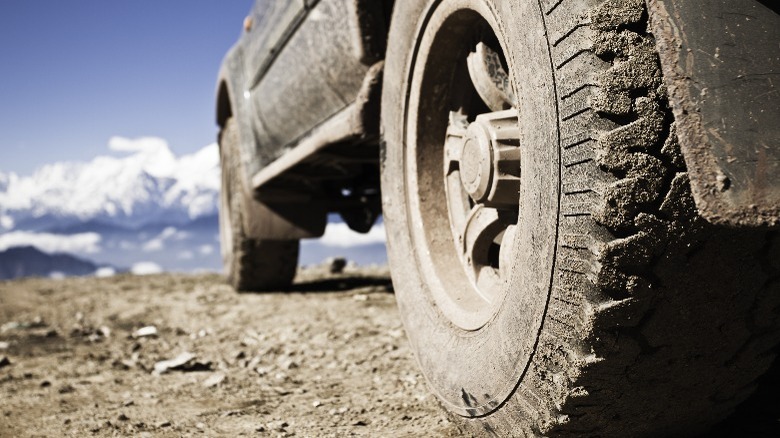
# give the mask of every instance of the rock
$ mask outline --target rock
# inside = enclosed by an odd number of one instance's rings
[[[39,329],[33,330],[29,332],[31,337],[42,338],[49,338],[60,337],[59,333],[56,329],[48,328],[43,328]]]
[[[66,384],[58,388],[58,392],[61,394],[67,394],[75,392],[76,390],[73,386],[69,384]]]
[[[326,259],[324,263],[328,270],[332,274],[338,274],[343,272],[347,264],[347,260],[343,257],[331,257]]]
[[[15,330],[23,326],[19,323],[14,321],[11,321],[0,326],[0,333],[4,333],[8,331]]]
[[[136,366],[136,362],[132,360],[124,359],[120,360],[116,360],[112,361],[112,366],[118,369],[123,370],[127,370]]]
[[[166,428],[171,426],[172,425],[170,421],[164,421],[159,423],[155,426],[158,428]]]
[[[2,333],[13,330],[22,329],[28,329],[43,328],[47,326],[40,316],[36,316],[32,321],[28,322],[19,322],[13,321],[3,324],[0,328],[0,333]]]
[[[11,345],[7,342],[0,342],[0,350],[7,350],[10,346]]]
[[[124,413],[120,413],[120,415],[116,418],[120,421],[127,421],[130,419]]]
[[[5,356],[0,356],[0,369],[1,369],[7,366],[11,365],[11,361]]]
[[[226,380],[226,375],[221,373],[217,373],[213,375],[204,380],[203,385],[203,386],[208,388],[216,386],[220,384]]]
[[[295,369],[299,367],[299,364],[295,361],[291,359],[287,359],[282,362],[281,367],[283,369],[292,370],[290,369]]]
[[[289,423],[285,421],[281,420],[277,420],[279,421],[273,421],[267,424],[267,425],[269,429],[278,431],[282,432],[286,432],[286,428],[289,427]]]
[[[262,361],[262,357],[258,355],[259,356],[255,356],[247,363],[246,367],[252,369],[256,368],[260,363]]]
[[[107,326],[101,326],[88,336],[88,340],[91,342],[99,342],[110,337],[111,331]]]
[[[173,359],[160,361],[155,364],[153,373],[159,375],[167,372],[170,370],[174,370],[181,369],[191,362],[192,362],[196,359],[196,355],[188,352],[183,352]]]
[[[228,410],[230,411],[226,411],[220,414],[220,417],[224,418],[227,417],[235,416],[239,416],[243,414],[243,410]]]
[[[281,387],[273,387],[272,389],[280,396],[286,396],[291,394],[291,391],[288,390]]]
[[[158,336],[158,329],[154,326],[145,326],[135,331],[132,335],[133,338],[150,337],[154,337]]]
[[[349,409],[350,408],[342,406],[341,408],[335,409],[335,408],[330,410],[329,413],[331,415],[342,415],[346,413]]]

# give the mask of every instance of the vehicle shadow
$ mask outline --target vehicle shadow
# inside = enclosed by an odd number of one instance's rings
[[[341,292],[356,289],[370,289],[374,292],[379,292],[394,293],[391,279],[383,276],[342,276],[300,281],[293,284],[288,290],[290,292],[311,293],[330,292]]]
[[[747,399],[737,407],[733,414],[714,427],[708,432],[698,438],[723,438],[740,436],[753,437],[780,437],[780,398],[777,391],[780,390],[780,359],[776,359],[767,373],[758,380],[756,391]]]

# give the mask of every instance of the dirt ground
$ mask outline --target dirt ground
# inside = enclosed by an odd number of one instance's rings
[[[216,275],[161,275],[141,277],[125,275],[105,279],[26,280],[0,284],[0,437],[49,436],[353,436],[459,436],[458,428],[446,418],[417,369],[400,322],[386,269],[349,270],[336,276],[317,269],[302,270],[292,293],[236,294]],[[780,405],[775,396],[780,378],[765,382],[763,399],[720,425],[709,436],[777,436]],[[178,357],[179,363],[164,363]]]
[[[376,269],[323,278],[323,272],[304,270],[291,294],[236,294],[216,275],[119,276],[105,279],[30,280],[0,283],[0,371],[0,436],[338,436],[361,435],[384,436],[455,436],[458,432],[443,414],[418,371],[400,323],[386,270]],[[183,352],[196,356],[176,369],[162,370],[158,362],[179,357]],[[155,327],[156,335],[136,331],[145,327]]]

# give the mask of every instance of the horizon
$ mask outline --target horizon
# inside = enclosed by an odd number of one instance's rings
[[[183,4],[144,0],[109,2],[90,0],[68,3],[45,0],[37,2],[0,2],[0,57],[6,61],[0,72],[0,130],[4,135],[0,156],[0,251],[29,244],[46,253],[62,252],[103,264],[129,269],[133,263],[154,263],[166,270],[217,270],[221,263],[216,217],[220,186],[215,103],[217,76],[223,58],[243,33],[243,22],[255,1],[224,2],[197,0]],[[301,242],[301,264],[314,264],[330,256],[343,255],[360,263],[385,262],[384,233],[381,224],[366,236],[354,233],[332,215],[325,237]]]

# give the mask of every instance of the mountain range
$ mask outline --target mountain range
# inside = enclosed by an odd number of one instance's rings
[[[221,265],[218,232],[218,205],[220,181],[219,153],[217,144],[209,145],[192,154],[176,157],[162,138],[129,139],[116,137],[109,141],[110,155],[97,157],[88,162],[61,162],[44,165],[29,176],[0,172],[0,252],[19,247],[33,247],[44,254],[70,255],[97,266],[107,265],[138,272],[219,270]],[[381,224],[365,236],[352,232],[336,218],[321,239],[302,242],[301,264],[317,263],[329,256],[345,256],[362,264],[385,262],[384,231]],[[0,270],[9,263],[0,259]]]
[[[115,268],[107,266],[99,266],[92,262],[67,254],[56,253],[50,254],[45,253],[32,246],[14,247],[0,252],[0,280],[5,280],[31,276],[56,278],[62,276],[112,275],[116,272]]]

